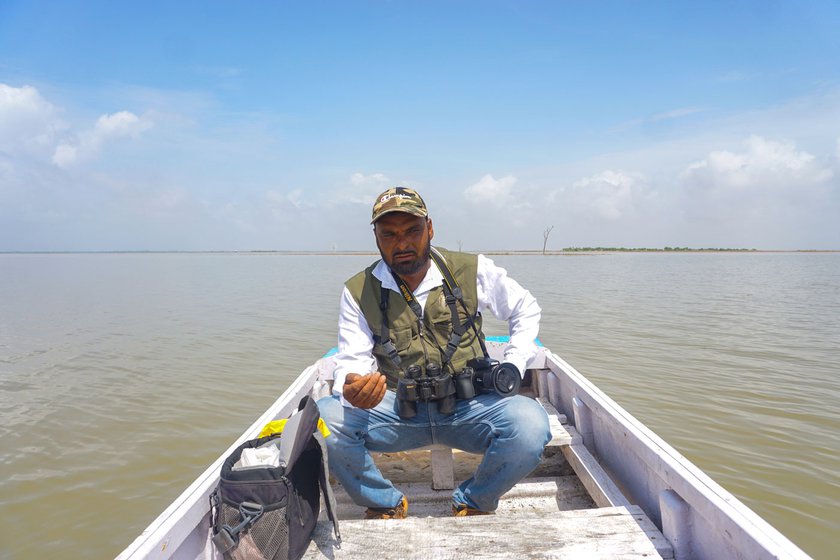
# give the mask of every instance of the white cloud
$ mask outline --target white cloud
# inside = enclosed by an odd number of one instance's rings
[[[158,210],[163,212],[172,210],[184,204],[188,197],[188,195],[183,188],[177,188],[173,189],[167,190],[158,193],[150,199],[152,206]]]
[[[388,183],[388,179],[383,173],[377,173],[366,175],[360,172],[355,172],[350,179],[351,183],[356,186],[365,185],[378,185],[380,186]]]
[[[52,119],[56,111],[55,107],[46,101],[34,87],[26,86],[18,88],[0,83],[0,130],[5,134],[16,126],[23,124]]]
[[[823,147],[819,157],[798,147],[794,142],[773,140],[754,134],[745,141],[741,150],[717,150],[709,152],[706,157],[687,166],[676,178],[682,195],[674,201],[682,217],[682,222],[691,237],[705,239],[722,246],[748,246],[764,248],[808,248],[837,246],[836,221],[839,187],[831,156]]]
[[[85,160],[93,159],[99,155],[104,145],[111,141],[123,138],[132,138],[153,127],[152,122],[127,111],[119,112],[100,116],[92,130],[82,132],[75,141],[69,141],[59,144],[56,148],[52,158],[53,163],[60,167],[65,168]]]
[[[0,85],[0,239],[9,249],[69,248],[326,248],[334,244],[343,249],[374,248],[367,226],[374,197],[391,184],[417,187],[430,204],[438,236],[445,247],[463,239],[466,248],[528,248],[542,243],[542,230],[556,223],[552,241],[562,245],[836,247],[840,244],[836,216],[840,215],[840,90],[741,115],[720,115],[717,110],[708,119],[692,119],[696,126],[681,133],[673,120],[700,111],[688,106],[645,117],[643,125],[672,124],[677,134],[652,142],[634,141],[632,151],[606,140],[592,152],[564,152],[564,157],[514,157],[501,162],[511,173],[497,178],[484,160],[454,172],[430,167],[408,181],[409,171],[383,154],[381,171],[358,165],[338,174],[324,170],[322,158],[283,144],[274,133],[285,125],[278,120],[267,127],[265,116],[242,116],[219,123],[221,104],[211,97],[176,92],[117,92],[107,104],[116,107],[139,108],[84,118],[32,86]],[[101,105],[84,108],[89,116],[103,113]],[[276,188],[276,184],[305,184],[305,189]],[[464,211],[482,219],[464,221]],[[325,167],[343,169],[345,160]]]
[[[389,177],[382,173],[365,174],[361,172],[355,172],[349,178],[349,185],[346,184],[339,187],[325,201],[325,205],[341,206],[347,204],[370,206],[377,195],[390,186],[409,186],[406,182],[402,181],[398,182],[392,181]]]
[[[8,154],[20,164],[22,158],[49,160],[58,167],[66,168],[77,162],[97,157],[107,143],[117,139],[135,137],[152,127],[151,120],[126,111],[103,115],[97,121],[92,129],[75,134],[69,124],[61,116],[61,110],[44,99],[36,88],[29,86],[15,87],[0,82],[0,152]]]
[[[0,152],[18,156],[37,156],[49,153],[62,133],[69,127],[59,116],[59,110],[44,99],[35,87],[25,86],[19,88],[0,83]]]
[[[682,174],[682,178],[692,187],[710,190],[756,189],[764,191],[775,189],[802,189],[812,185],[826,182],[833,177],[833,171],[810,153],[797,150],[794,142],[775,142],[753,134],[746,142],[746,150],[742,152],[720,151],[713,151],[702,160],[690,164]]]
[[[303,206],[308,206],[303,199],[303,191],[300,189],[295,189],[288,194],[287,197],[288,200],[294,207],[299,209],[305,207]]]
[[[236,202],[229,202],[221,207],[221,214],[226,221],[234,226],[239,230],[249,233],[255,233],[257,230],[256,223],[251,209],[247,208]]]
[[[314,207],[314,205],[304,199],[304,191],[301,189],[295,189],[289,192],[282,192],[275,190],[266,191],[265,196],[265,200],[272,217],[276,220],[282,221],[286,219],[291,215]]]
[[[464,195],[470,202],[477,203],[487,203],[496,206],[505,206],[513,202],[513,198],[511,193],[512,189],[517,182],[517,178],[511,175],[506,176],[499,179],[495,179],[492,174],[486,174],[476,183],[468,187],[465,191]]]
[[[95,132],[103,138],[114,137],[135,137],[144,130],[151,128],[151,123],[142,120],[132,113],[127,111],[123,111],[109,115],[103,115],[97,121],[95,128]]]
[[[587,208],[593,212],[599,217],[608,220],[616,220],[635,211],[636,199],[644,195],[641,175],[618,171],[606,170],[598,174],[575,182],[572,187],[572,197],[580,208]]]

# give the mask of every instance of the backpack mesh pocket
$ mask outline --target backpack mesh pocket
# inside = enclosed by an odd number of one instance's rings
[[[240,535],[238,546],[230,554],[232,560],[285,560],[289,554],[289,536],[286,505],[281,508],[265,511],[257,521]],[[221,525],[236,526],[241,520],[239,509],[222,502],[219,513]]]

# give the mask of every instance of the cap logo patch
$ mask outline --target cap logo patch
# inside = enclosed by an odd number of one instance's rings
[[[390,194],[383,195],[380,199],[380,203],[384,203],[390,200],[395,198],[406,199],[410,200],[413,198],[409,195],[400,193]]]

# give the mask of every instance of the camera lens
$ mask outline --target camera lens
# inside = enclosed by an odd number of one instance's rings
[[[493,388],[500,396],[505,397],[514,395],[518,393],[521,383],[521,376],[517,368],[513,364],[507,363],[500,363],[492,370],[492,382]]]

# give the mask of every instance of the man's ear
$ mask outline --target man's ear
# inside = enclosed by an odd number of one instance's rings
[[[434,231],[433,224],[431,218],[427,218],[427,222],[429,233],[429,240],[433,239],[434,235]]]

